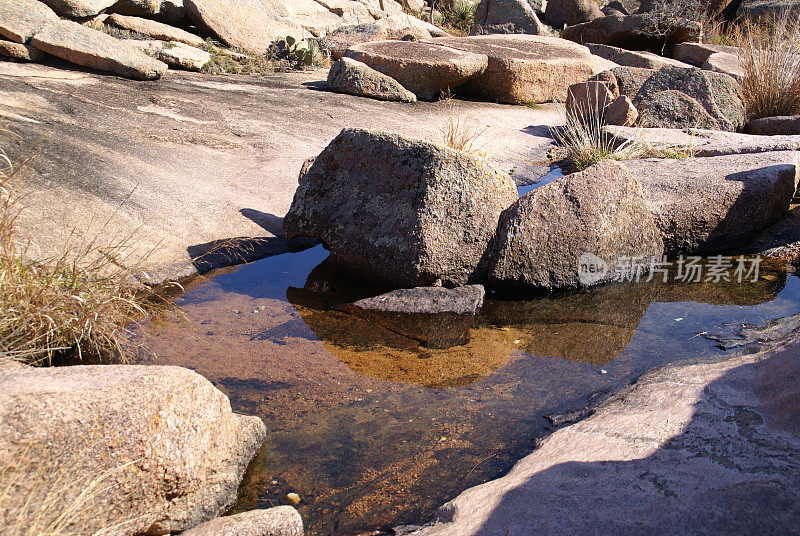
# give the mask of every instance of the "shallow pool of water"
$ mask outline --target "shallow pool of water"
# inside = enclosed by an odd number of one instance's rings
[[[303,501],[298,505],[309,534],[359,534],[374,529],[428,521],[437,507],[467,488],[501,475],[529,451],[551,424],[545,416],[588,407],[651,368],[684,358],[723,353],[702,334],[731,332],[743,324],[758,324],[800,312],[800,279],[764,265],[756,283],[664,283],[659,281],[607,285],[588,291],[557,297],[530,299],[490,294],[480,314],[471,319],[448,314],[419,317],[362,313],[349,306],[353,300],[382,292],[331,271],[324,261],[328,253],[320,246],[300,252],[278,255],[193,282],[178,301],[182,314],[151,319],[141,335],[160,363],[182,365],[203,374],[229,395],[235,411],[261,416],[269,430],[265,446],[252,465],[240,491],[239,510],[285,504],[288,491],[298,492]]]

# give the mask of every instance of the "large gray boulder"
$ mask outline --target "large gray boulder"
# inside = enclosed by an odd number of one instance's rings
[[[436,100],[444,93],[481,74],[486,70],[488,59],[485,54],[474,53],[426,42],[404,41],[375,41],[354,45],[345,52],[345,56],[352,58],[396,80],[405,88],[409,90],[422,100]]]
[[[738,83],[732,78],[724,74],[701,70],[693,67],[685,68],[666,66],[657,71],[645,81],[638,93],[633,99],[634,104],[642,111],[648,108],[657,94],[667,91],[678,91],[700,103],[707,113],[719,123],[719,129],[735,132],[744,125],[745,111]],[[669,128],[677,125],[669,124],[651,124],[652,127],[664,127]],[[672,115],[679,116],[679,111]],[[687,126],[700,126],[688,124]]]
[[[266,435],[261,419],[233,414],[228,399],[207,380],[192,371],[178,367],[109,365],[54,368],[27,368],[0,372],[0,464],[4,469],[3,516],[6,528],[15,524],[18,517],[29,511],[25,501],[41,501],[43,492],[52,503],[39,509],[44,527],[69,507],[80,506],[64,533],[79,534],[111,533],[119,536],[177,533],[220,515],[235,502],[239,482]],[[87,502],[80,504],[78,494],[87,491]],[[29,512],[24,522],[35,519]]]
[[[611,280],[614,276],[614,267],[626,258],[636,257],[661,259],[663,251],[662,241],[652,216],[647,209],[639,183],[621,164],[611,161],[603,161],[596,165],[538,188],[523,196],[503,213],[498,229],[497,244],[490,267],[489,281],[500,286],[532,291],[580,288]],[[588,273],[589,264],[608,269]]]
[[[650,94],[637,102],[642,126],[648,128],[667,128],[671,129],[692,128],[720,130],[721,126],[718,120],[711,116],[701,103],[684,93],[674,90],[666,90]]]
[[[760,19],[768,21],[773,20],[782,16],[786,13],[796,16],[800,11],[800,0],[742,0],[736,12],[738,17],[754,20]]]
[[[555,28],[560,29],[565,26],[570,26],[591,21],[603,17],[604,13],[600,9],[599,5],[593,0],[548,0],[546,4],[545,13],[545,19],[548,24]]]
[[[481,0],[476,8],[473,27],[471,31],[472,35],[479,35],[501,33],[519,33],[535,35],[545,35],[546,31],[528,0]]]
[[[517,199],[516,190],[509,176],[495,169],[481,158],[423,141],[408,139],[392,134],[345,128],[328,146],[302,176],[291,207],[284,219],[283,226],[287,238],[310,237],[320,239],[330,250],[330,262],[337,267],[365,279],[398,287],[430,286],[439,280],[445,284],[459,285],[483,279],[487,249],[495,233],[500,213]]]
[[[299,513],[291,506],[278,506],[267,509],[262,509],[249,511],[230,516],[220,517],[204,523],[187,531],[182,533],[182,536],[304,536],[302,519]]]
[[[783,136],[792,135],[800,137],[800,114],[793,116],[777,116],[754,119],[748,122],[745,126],[745,132],[755,135],[768,136]]]
[[[87,67],[138,80],[151,80],[160,78],[166,71],[167,65],[150,57],[133,47],[109,35],[67,20],[58,20],[50,23],[35,34],[31,41],[31,45],[40,50],[81,66]]]
[[[652,21],[648,14],[625,15],[613,15],[600,18],[587,22],[567,27],[562,33],[560,37],[580,43],[594,43],[611,45],[631,50],[641,50],[670,48],[678,43],[689,41],[694,42],[698,41],[701,33],[701,25],[696,22],[680,19],[670,20],[668,24],[654,33],[652,27]]]
[[[92,17],[115,4],[118,0],[41,0],[61,16],[73,18],[85,18]]]
[[[281,5],[255,0],[184,0],[185,13],[200,27],[205,29],[214,35],[224,44],[237,47],[257,53],[266,53],[274,40],[290,35],[297,38],[303,37],[303,29],[288,18],[289,12]]]
[[[800,154],[790,151],[702,158],[630,160],[623,163],[641,184],[647,206],[653,215],[664,240],[665,250],[668,254],[716,253],[738,247],[773,220],[786,212],[797,186]]]
[[[407,102],[416,102],[416,96],[405,88],[398,82],[392,78],[371,68],[367,65],[350,58],[343,58],[334,62],[329,71],[327,79],[328,87],[333,91],[383,100]]]
[[[485,72],[456,88],[458,93],[485,100],[515,104],[540,103],[566,99],[569,86],[583,81],[602,70],[597,58],[592,55],[586,47],[556,37],[525,35],[485,35],[481,36],[438,38],[430,41],[447,47],[487,56],[488,64]]]
[[[58,15],[45,5],[37,0],[3,0],[0,4],[0,36],[17,43],[27,43],[33,36],[37,32],[49,23],[59,19]]]

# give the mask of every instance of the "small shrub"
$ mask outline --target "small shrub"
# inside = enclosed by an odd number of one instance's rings
[[[744,73],[741,83],[748,119],[752,119],[772,116],[800,114],[800,21],[787,12],[770,22],[745,22],[741,28],[737,38],[737,45],[741,48],[740,58]]]
[[[462,35],[469,35],[474,22],[477,5],[464,0],[457,0],[453,5],[443,10],[438,25],[451,34]]]
[[[561,149],[559,156],[572,162],[578,170],[582,170],[595,164],[604,159],[623,160],[643,157],[646,152],[646,146],[636,137],[621,143],[604,130],[605,124],[603,111],[597,104],[601,99],[597,98],[587,100],[596,104],[576,105],[566,116],[565,125],[552,128],[551,133]]]
[[[442,137],[442,142],[448,147],[461,151],[477,155],[483,155],[483,151],[476,145],[477,140],[482,136],[487,128],[481,128],[477,121],[457,111],[453,102],[452,98],[448,93],[443,99],[446,103],[448,110],[448,120],[440,130]]]

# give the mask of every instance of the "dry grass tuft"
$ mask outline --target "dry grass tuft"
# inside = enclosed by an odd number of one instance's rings
[[[741,49],[740,57],[744,73],[741,85],[747,111],[748,119],[776,116],[800,114],[800,19],[787,12],[769,22],[745,22],[738,33],[736,43]]]
[[[166,303],[154,290],[134,284],[133,271],[123,265],[131,248],[130,238],[114,246],[105,247],[99,243],[102,229],[92,241],[79,243],[74,232],[59,255],[41,262],[27,260],[27,246],[21,243],[16,231],[16,223],[19,210],[12,184],[19,175],[24,163],[16,165],[0,150],[0,353],[31,364],[51,364],[63,361],[88,359],[125,361],[132,349],[126,326],[156,308],[163,307]]]
[[[479,156],[484,156],[485,154],[481,147],[477,144],[478,140],[486,131],[486,127],[481,127],[475,119],[465,115],[457,110],[451,95],[447,94],[442,97],[448,108],[448,120],[440,130],[443,144],[453,149]]]
[[[606,125],[603,112],[598,103],[602,100],[597,97],[582,104],[577,104],[566,116],[565,125],[551,128],[551,134],[559,145],[561,149],[561,157],[572,162],[577,170],[582,170],[606,159],[623,160],[641,158],[647,155],[648,147],[637,136],[619,144],[614,136],[603,130]]]

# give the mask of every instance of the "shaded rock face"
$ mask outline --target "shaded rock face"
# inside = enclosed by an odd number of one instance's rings
[[[13,523],[27,497],[56,485],[59,476],[74,484],[68,493],[49,495],[57,501],[47,515],[56,516],[105,471],[110,472],[99,484],[100,495],[90,497],[75,522],[76,533],[89,534],[112,525],[117,535],[176,533],[219,515],[234,503],[238,485],[248,464],[265,438],[265,428],[260,419],[232,414],[228,398],[200,375],[180,367],[106,365],[14,370],[0,373],[0,465],[11,469],[3,476],[14,484],[4,500],[6,522]]]
[[[37,0],[3,0],[0,4],[0,36],[17,43],[27,43],[33,36],[37,32],[49,23],[58,20],[58,15],[45,5]]]
[[[600,70],[587,48],[565,40],[553,37],[522,35],[487,35],[482,36],[439,38],[431,41],[452,48],[488,56],[488,65],[486,71],[457,88],[458,93],[485,100],[514,104],[550,102],[554,99],[563,101],[567,96],[568,87],[572,84],[582,82]]]
[[[441,287],[419,287],[411,289],[402,289],[377,296],[356,301],[352,305],[360,309],[396,313],[415,313],[432,314],[443,313],[466,314],[475,314],[483,303],[485,292],[483,285],[468,285],[451,289]]]
[[[778,116],[755,119],[748,122],[745,127],[745,132],[750,134],[766,136],[787,135],[800,135],[800,115],[794,116]]]
[[[421,141],[406,139],[396,135],[345,128],[329,145],[302,176],[291,207],[282,224],[287,238],[312,237],[321,240],[330,250],[331,264],[365,279],[398,287],[430,286],[438,280],[447,285],[459,285],[482,279],[485,272],[486,251],[494,235],[500,213],[518,198],[511,178],[477,157]]]
[[[43,60],[45,55],[40,51],[28,45],[2,40],[0,40],[0,56],[19,61],[39,61]]]
[[[426,42],[380,41],[359,44],[349,48],[344,56],[352,58],[396,80],[405,88],[409,90],[422,100],[436,100],[443,93],[483,73],[486,69],[488,59],[486,55],[469,52]]]
[[[619,94],[627,95],[633,100],[639,92],[644,83],[656,72],[653,70],[644,68],[628,67],[621,66],[612,68],[610,71],[614,76],[618,88]]]
[[[155,21],[132,16],[128,16],[116,14],[111,14],[105,21],[106,23],[117,27],[144,35],[157,40],[180,42],[196,47],[203,46],[204,40],[198,36],[181,29],[177,28]]]
[[[332,65],[327,77],[328,87],[334,91],[383,100],[409,102],[416,102],[416,96],[405,88],[398,82],[392,78],[375,70],[364,64],[350,58],[342,58]]]
[[[768,153],[681,159],[650,159],[626,161],[624,165],[640,181],[647,206],[654,216],[668,254],[682,254],[717,253],[741,246],[750,237],[787,211],[797,185],[799,156],[793,152],[772,152]]]
[[[662,258],[663,244],[655,223],[647,208],[638,182],[625,168],[616,162],[604,161],[583,171],[538,188],[523,196],[503,213],[498,229],[497,245],[490,268],[489,281],[501,286],[527,290],[573,289],[611,280],[614,275],[614,266],[624,257]],[[581,270],[587,255],[599,257],[611,268],[604,273],[583,277]]]
[[[545,30],[536,13],[529,2],[525,0],[481,0],[476,9],[473,28],[470,32],[474,35],[479,35],[499,33],[521,33],[535,35],[545,35]]]
[[[73,63],[133,79],[148,80],[158,79],[166,72],[167,65],[150,57],[133,47],[111,36],[70,21],[60,20],[48,24],[33,37],[30,44],[38,49]]]
[[[706,111],[704,107],[696,100],[684,93],[674,90],[667,90],[654,93],[643,99],[639,100],[639,108],[642,127],[659,128],[696,128],[717,130],[721,128],[720,123]]]
[[[597,3],[593,0],[548,0],[545,11],[545,20],[551,26],[558,29],[563,28],[565,25],[570,26],[591,21],[604,16]]]
[[[608,45],[596,44],[586,44],[592,54],[602,57],[619,65],[624,66],[651,69],[659,69],[668,65],[674,65],[684,67],[689,67],[689,66],[677,60],[666,58],[650,52],[644,51],[631,51]]]
[[[695,100],[719,123],[719,128],[723,130],[734,131],[742,127],[744,123],[744,105],[740,95],[739,83],[727,75],[691,68],[686,69],[673,66],[669,66],[661,69],[647,79],[633,100],[635,104],[645,116],[644,109],[649,107],[658,93],[669,91],[678,91]],[[685,99],[666,98],[662,96],[660,106],[663,109],[671,103],[681,103],[681,109],[687,111],[691,109]],[[680,110],[667,116],[673,116],[675,121],[679,121]],[[661,126],[669,128],[670,124],[653,124],[649,126]],[[654,115],[653,120],[666,114]],[[693,124],[684,126],[699,126]]]
[[[210,520],[181,534],[184,536],[304,536],[302,519],[299,513],[291,506],[278,506],[274,508],[254,510]]]
[[[702,43],[691,43],[687,42],[676,45],[673,55],[675,59],[683,62],[692,64],[700,68],[712,54],[719,53],[726,53],[738,55],[740,51],[738,47],[723,45],[717,45]]]
[[[795,15],[800,12],[800,1],[796,0],[742,0],[736,12],[736,16],[749,19],[763,19],[770,20],[781,16],[785,13],[789,13]]]
[[[610,45],[632,50],[660,50],[664,48],[671,49],[675,44],[688,41],[694,42],[699,41],[701,30],[701,25],[695,22],[679,19],[671,21],[667,28],[663,30],[668,35],[653,35],[651,30],[652,22],[648,15],[637,14],[626,16],[613,15],[600,18],[587,22],[567,27],[562,33],[562,38],[581,43],[593,43]]]

